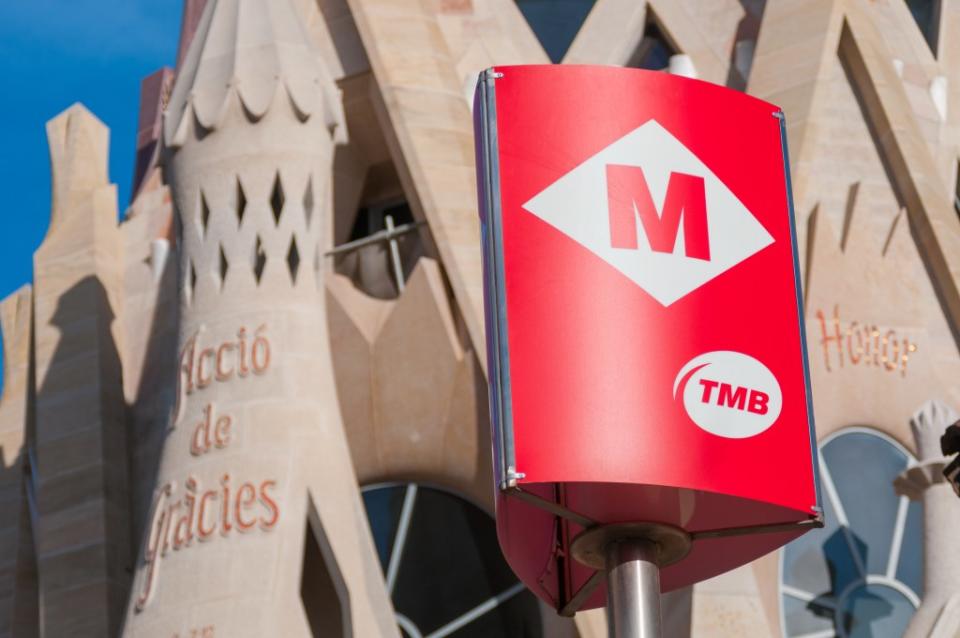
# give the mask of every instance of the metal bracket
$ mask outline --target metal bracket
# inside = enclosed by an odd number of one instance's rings
[[[376,232],[368,236],[339,245],[325,252],[323,256],[332,256],[353,251],[368,245],[384,241],[389,241],[395,238],[415,231],[422,226],[428,224],[424,221],[415,221],[415,222],[404,224]]]
[[[602,569],[594,572],[591,576],[577,592],[571,597],[569,601],[558,610],[559,615],[566,617],[573,617],[576,613],[602,582],[605,573]]]
[[[611,543],[627,539],[641,539],[650,541],[656,548],[656,562],[659,567],[665,567],[680,561],[688,555],[692,547],[693,538],[688,532],[674,526],[658,523],[622,523],[592,527],[579,534],[571,544],[571,553],[578,562],[594,569],[601,570],[606,569],[606,548]]]
[[[716,538],[791,531],[795,529],[812,528],[821,528],[825,525],[822,513],[813,518],[806,520],[773,524],[705,530],[691,533],[691,537],[695,541],[708,538]]]
[[[507,495],[515,497],[541,509],[572,522],[584,528],[594,527],[597,521],[564,507],[559,504],[544,498],[533,493],[525,491],[517,485],[512,485],[503,490]]]

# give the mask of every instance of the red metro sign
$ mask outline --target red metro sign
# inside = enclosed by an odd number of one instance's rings
[[[571,544],[581,532],[599,525],[636,522],[663,524],[682,530],[692,541],[688,555],[661,570],[664,592],[702,580],[757,558],[820,524],[815,451],[782,112],[773,105],[719,86],[657,72],[586,66],[521,66],[490,69],[480,78],[475,105],[495,459],[498,534],[507,560],[528,587],[563,613],[603,605],[605,589],[596,572],[571,558]]]

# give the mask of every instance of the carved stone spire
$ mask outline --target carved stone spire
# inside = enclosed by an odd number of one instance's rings
[[[164,169],[178,219],[181,295],[177,387],[159,467],[152,510],[140,548],[126,627],[129,635],[304,636],[340,632],[311,625],[318,610],[358,636],[398,636],[361,500],[334,386],[320,264],[328,221],[334,143],[343,121],[338,92],[304,30],[291,0],[209,0],[176,80],[164,122]]]
[[[85,203],[92,198],[96,199],[101,194],[108,199],[112,194],[113,186],[109,184],[107,163],[108,159],[109,131],[100,121],[81,104],[76,103],[46,124],[51,161],[52,194],[51,219],[48,236],[53,234],[72,212],[85,207]],[[105,202],[98,209],[109,208],[109,203]]]
[[[289,1],[269,2],[260,0],[248,2],[211,1],[201,18],[194,37],[195,45],[190,47],[177,74],[177,79],[165,117],[165,142],[169,148],[180,147],[187,139],[191,128],[198,126],[208,132],[221,127],[235,96],[239,101],[249,120],[259,120],[276,102],[286,102],[302,122],[317,114],[331,130],[343,131],[343,114],[338,92],[322,64],[318,62],[319,54],[308,38],[294,6]]]
[[[33,525],[37,554],[41,625],[49,636],[81,632],[93,635],[116,635],[124,614],[122,594],[129,586],[130,536],[125,409],[122,379],[122,333],[117,320],[124,310],[121,303],[123,244],[117,222],[116,189],[107,179],[109,130],[83,106],[75,104],[47,123],[52,175],[52,210],[49,231],[34,255],[34,321],[35,423],[30,463],[38,515]],[[85,602],[68,607],[61,602],[68,598]]]

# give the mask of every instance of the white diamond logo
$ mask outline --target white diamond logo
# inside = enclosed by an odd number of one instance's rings
[[[774,239],[747,208],[699,158],[656,121],[651,119],[570,171],[527,202],[524,208],[603,259],[666,307],[773,243]]]

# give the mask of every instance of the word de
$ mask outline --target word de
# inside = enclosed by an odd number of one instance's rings
[[[212,448],[222,449],[229,444],[232,419],[229,415],[221,415],[214,419],[214,404],[208,403],[202,411],[203,416],[201,420],[195,427],[194,433],[191,439],[190,452],[193,456],[198,456],[207,452]]]

